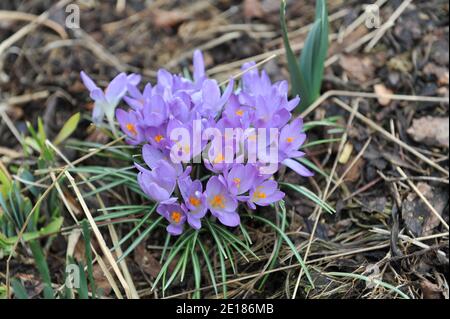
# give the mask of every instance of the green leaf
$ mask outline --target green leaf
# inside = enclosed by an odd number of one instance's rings
[[[215,278],[215,273],[213,269],[212,264],[210,260],[209,256],[205,248],[199,239],[198,243],[203,254],[205,261],[210,277],[212,285],[217,296],[218,296],[218,292],[217,285]]]
[[[14,278],[11,281],[11,285],[13,289],[16,299],[29,299],[28,295],[25,288],[21,282],[18,279]]]
[[[289,42],[285,18],[286,2],[282,0],[280,10],[280,20],[283,37],[291,80],[292,88],[292,94],[301,96],[301,103],[295,112],[300,112],[305,109],[310,105],[319,97],[320,93],[328,47],[328,14],[325,0],[316,0],[316,8],[315,21],[306,39],[298,63]]]
[[[294,190],[303,195],[318,205],[323,209],[329,213],[335,213],[335,210],[328,204],[321,199],[315,194],[303,186],[294,185],[289,183],[281,182],[280,181],[280,185],[289,187],[293,190]]]
[[[0,167],[0,192],[4,195],[2,196],[6,196],[6,194],[10,192],[12,186],[12,182],[9,179],[6,173],[6,172],[3,171],[1,165]]]
[[[289,238],[284,232],[283,230],[278,227],[270,221],[260,216],[256,215],[252,215],[248,217],[261,221],[265,223],[274,229],[274,230],[278,232],[278,233],[288,245],[297,259],[305,274],[312,287],[314,288],[314,284],[310,275],[309,271],[307,267],[294,244],[293,244]]]
[[[88,286],[87,280],[86,277],[84,270],[83,264],[81,262],[79,265],[78,263],[79,273],[79,277],[80,275],[79,282],[79,287],[77,288],[78,294],[79,299],[89,299]]]
[[[309,76],[309,80],[311,84],[312,95],[310,103],[308,105],[314,102],[320,94],[320,90],[324,72],[325,60],[327,56],[328,46],[328,14],[325,0],[316,0],[316,6],[315,23],[306,40],[300,59],[300,69],[307,67],[311,68],[305,73]]]
[[[327,273],[323,273],[328,276],[341,277],[347,277],[361,280],[381,286],[394,292],[398,294],[403,298],[405,299],[409,299],[411,298],[396,287],[390,284],[384,282],[380,280],[357,274],[350,273],[336,272],[331,272]]]
[[[286,4],[285,0],[282,0],[280,7],[280,21],[286,54],[291,81],[291,91],[292,95],[300,95],[302,99],[308,99],[308,92],[302,92],[301,88],[304,87],[303,80],[300,71],[300,67],[298,63],[297,59],[290,45],[287,28],[285,15],[286,11]]]
[[[83,235],[85,242],[85,255],[86,259],[88,276],[91,288],[93,300],[94,299],[96,298],[96,287],[94,278],[93,273],[93,264],[91,246],[91,239],[89,226],[88,222],[85,218],[82,222]]]
[[[64,125],[63,127],[56,137],[53,142],[56,146],[57,145],[61,143],[69,137],[76,129],[80,120],[80,113],[77,113],[72,116],[69,119]]]
[[[55,234],[59,232],[61,228],[63,221],[63,217],[59,217],[51,222],[49,224],[42,228],[38,231],[31,232],[27,232],[23,234],[22,239],[23,241],[28,242],[43,237]],[[8,238],[8,240],[17,241],[18,237],[17,236],[13,236]]]
[[[30,248],[32,252],[37,267],[44,285],[44,299],[54,299],[54,293],[52,287],[50,274],[44,253],[38,241],[33,239],[30,243]]]

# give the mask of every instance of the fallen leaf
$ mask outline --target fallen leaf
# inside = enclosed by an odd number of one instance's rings
[[[101,290],[103,293],[103,295],[108,296],[111,292],[112,288],[105,275],[98,263],[97,263],[93,265],[93,275],[95,283],[97,290]]]
[[[410,73],[413,69],[414,67],[412,63],[410,61],[408,53],[391,58],[388,62],[387,65],[390,70],[399,71],[406,74]]]
[[[393,94],[393,91],[387,88],[386,87],[384,84],[377,84],[375,85],[374,86],[374,90],[376,94],[381,95],[389,95]],[[383,96],[379,96],[378,99],[379,104],[383,106],[387,106],[390,103],[391,99],[390,97]]]
[[[361,156],[356,162],[350,169],[344,179],[344,181],[353,183],[358,181],[360,178],[365,162],[363,158]],[[347,164],[342,168],[339,171],[343,173],[347,170],[349,166],[353,161],[355,157],[353,155],[349,160]]]
[[[259,18],[263,17],[264,13],[262,6],[259,0],[244,0],[243,7],[243,12],[245,17],[248,18]]]
[[[344,147],[340,157],[339,156],[338,162],[342,164],[346,164],[348,161],[353,150],[353,145],[349,142],[347,142]]]
[[[448,68],[440,67],[433,63],[427,63],[422,71],[426,74],[430,74],[434,75],[437,79],[438,80],[438,84],[443,85],[448,85],[449,83],[449,73]]]
[[[142,270],[143,271],[149,275],[154,278],[156,278],[161,270],[161,265],[157,259],[147,250],[144,243],[138,245],[135,250],[134,253],[134,261],[139,265]]]
[[[363,83],[367,81],[368,79],[372,78],[374,71],[374,66],[370,58],[366,57],[351,56],[347,55],[343,55],[340,60],[340,65],[351,79],[355,81]]]
[[[442,299],[441,294],[442,290],[436,285],[425,279],[424,279],[420,281],[420,286],[423,294],[423,298],[426,299]]]
[[[363,205],[362,210],[366,212],[373,213],[377,212],[379,213],[383,213],[385,209],[387,202],[387,201],[386,197],[375,197],[373,198],[367,199],[363,199],[362,201]]]
[[[437,146],[441,146],[449,148],[449,117],[438,117],[426,116],[421,118],[413,120],[413,124],[406,132],[417,142],[422,142],[428,145]]]
[[[425,236],[431,234],[433,229],[440,225],[440,221],[429,209],[419,196],[414,192],[410,192],[403,201],[402,206],[402,217],[409,231],[416,236]],[[419,190],[441,216],[448,202],[448,193],[438,188],[434,188],[425,183],[420,182],[416,185]]]
[[[169,11],[160,9],[154,9],[152,15],[152,20],[153,24],[157,27],[164,28],[169,28],[181,23],[187,20],[189,16],[186,12],[184,12],[177,10],[173,10]]]

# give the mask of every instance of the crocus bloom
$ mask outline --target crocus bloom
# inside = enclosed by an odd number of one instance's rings
[[[244,201],[249,197],[243,196],[237,196],[243,194],[249,191],[254,184],[258,177],[258,170],[254,165],[250,164],[245,165],[241,164],[234,164],[229,171],[225,172],[223,177],[221,176],[218,178],[223,178],[223,182],[227,185],[229,192],[233,195],[238,199]]]
[[[183,225],[186,220],[186,212],[185,208],[181,205],[177,204],[160,204],[157,209],[157,212],[166,219],[169,223],[166,229],[169,234],[176,236],[180,235],[183,231]]]
[[[196,229],[201,229],[201,219],[205,216],[207,211],[206,200],[206,195],[202,191],[202,184],[200,180],[191,181],[191,177],[187,176],[179,179],[178,183],[181,194],[184,200],[187,211],[187,220],[190,226]]]
[[[233,88],[235,82],[231,79],[229,82],[227,87],[222,95],[221,95],[219,86],[217,81],[208,79],[203,81],[202,88],[202,101],[197,109],[202,115],[206,116],[215,117],[225,104],[231,95]]]
[[[303,122],[301,118],[298,118],[289,124],[288,124],[281,130],[279,140],[279,158],[282,164],[290,168],[296,172],[300,175],[306,177],[313,176],[313,173],[297,161],[296,161],[291,158],[298,158],[302,157],[306,154],[298,150],[303,144],[306,138],[306,134],[302,132],[303,128]]]
[[[93,113],[93,122],[97,125],[101,123],[105,114],[109,122],[112,123],[117,105],[126,93],[128,83],[137,84],[140,80],[140,75],[132,74],[127,77],[126,73],[121,73],[114,78],[103,92],[85,72],[81,71],[81,78],[84,84],[90,92],[90,96],[95,102]]]
[[[285,195],[284,193],[278,190],[278,185],[276,181],[272,180],[266,180],[259,185],[253,188],[250,192],[248,203],[249,207],[253,209],[256,208],[255,204],[261,206],[267,206],[282,199]]]
[[[251,209],[272,204],[284,198],[284,193],[280,191],[273,176],[283,164],[303,176],[313,176],[311,172],[297,160],[305,155],[300,149],[306,139],[301,118],[292,119],[292,112],[299,102],[299,97],[288,99],[288,83],[284,81],[272,83],[267,73],[256,69],[254,62],[244,64],[242,70],[246,71],[242,76],[242,85],[235,90],[232,78],[223,91],[217,81],[209,78],[205,72],[205,64],[201,51],[195,50],[193,58],[193,79],[159,69],[156,84],[147,83],[142,91],[137,87],[141,76],[122,73],[113,79],[104,92],[82,71],[81,77],[95,102],[93,119],[95,123],[102,123],[105,114],[113,129],[114,113],[128,144],[142,145],[142,157],[147,167],[134,164],[138,170],[138,183],[144,193],[152,200],[158,203],[157,212],[165,217],[169,223],[167,230],[172,235],[181,235],[185,223],[196,230],[201,228],[203,219],[209,211],[224,225],[234,227],[239,225],[238,202],[245,202]],[[199,179],[193,179],[189,162],[205,154],[202,166],[195,170],[196,174],[203,172],[202,168],[206,168],[211,176],[205,186]],[[128,110],[115,110],[122,97],[129,106]]]
[[[141,188],[148,197],[157,202],[171,202],[175,199],[171,197],[175,188],[177,175],[174,167],[167,162],[163,160],[159,160],[151,171],[145,169],[137,164],[134,165],[139,169],[138,178],[138,182]]]
[[[161,95],[153,95],[150,100],[145,102],[143,108],[142,112],[144,119],[145,123],[149,126],[157,127],[161,125],[168,117],[168,110],[165,102]]]
[[[116,117],[123,132],[129,136],[126,140],[129,144],[137,145],[145,141],[145,136],[143,130],[140,125],[140,120],[141,122],[140,115],[136,112],[132,110],[128,112],[121,109],[117,109],[116,113]]]
[[[225,185],[221,182],[217,176],[215,176],[210,178],[207,184],[206,189],[206,198],[208,207],[211,212],[214,216],[218,218],[221,223],[227,226],[234,227],[239,225],[240,221],[240,215],[236,212],[237,208],[237,202],[229,193]]]

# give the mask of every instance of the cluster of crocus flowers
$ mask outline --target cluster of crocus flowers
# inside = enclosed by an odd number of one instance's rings
[[[218,82],[207,77],[201,52],[195,51],[193,61],[193,80],[159,69],[156,85],[146,84],[141,92],[139,88],[140,76],[121,74],[112,81],[105,92],[101,91],[87,75],[82,72],[82,78],[98,108],[93,110],[95,122],[102,120],[103,114],[114,112],[128,143],[142,148],[143,163],[134,163],[138,171],[138,183],[145,194],[158,204],[157,212],[168,221],[167,231],[173,235],[180,235],[187,225],[195,229],[202,228],[202,220],[209,213],[226,226],[234,227],[240,224],[239,206],[244,205],[253,210],[258,206],[268,206],[282,199],[284,195],[274,177],[281,165],[287,166],[302,176],[312,176],[311,172],[297,160],[305,154],[299,150],[306,138],[301,118],[293,118],[292,111],[299,103],[299,97],[288,100],[288,85],[286,81],[272,83],[265,71],[259,72],[253,63],[244,64],[242,79],[238,86],[232,78],[224,84],[223,90]],[[128,110],[116,109],[119,100],[124,100],[129,106]],[[199,131],[209,131],[198,139],[195,133]]]

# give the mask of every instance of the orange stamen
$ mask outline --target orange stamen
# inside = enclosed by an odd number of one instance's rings
[[[173,211],[172,213],[171,211],[171,217],[172,221],[178,224],[181,220],[182,215],[181,213],[177,211]]]
[[[163,139],[165,138],[161,135],[158,135],[154,137],[154,140],[158,143]]]
[[[220,153],[214,160],[213,162],[216,164],[223,162],[225,159],[222,153]]]
[[[194,197],[190,197],[189,200],[190,204],[196,207],[198,207],[201,203],[201,202],[198,198]]]
[[[137,134],[137,131],[135,125],[131,123],[128,123],[126,126],[127,130],[134,136],[138,135]]]
[[[211,206],[214,208],[219,208],[223,209],[225,206],[224,201],[224,197],[221,195],[215,195],[211,201],[210,202]]]

